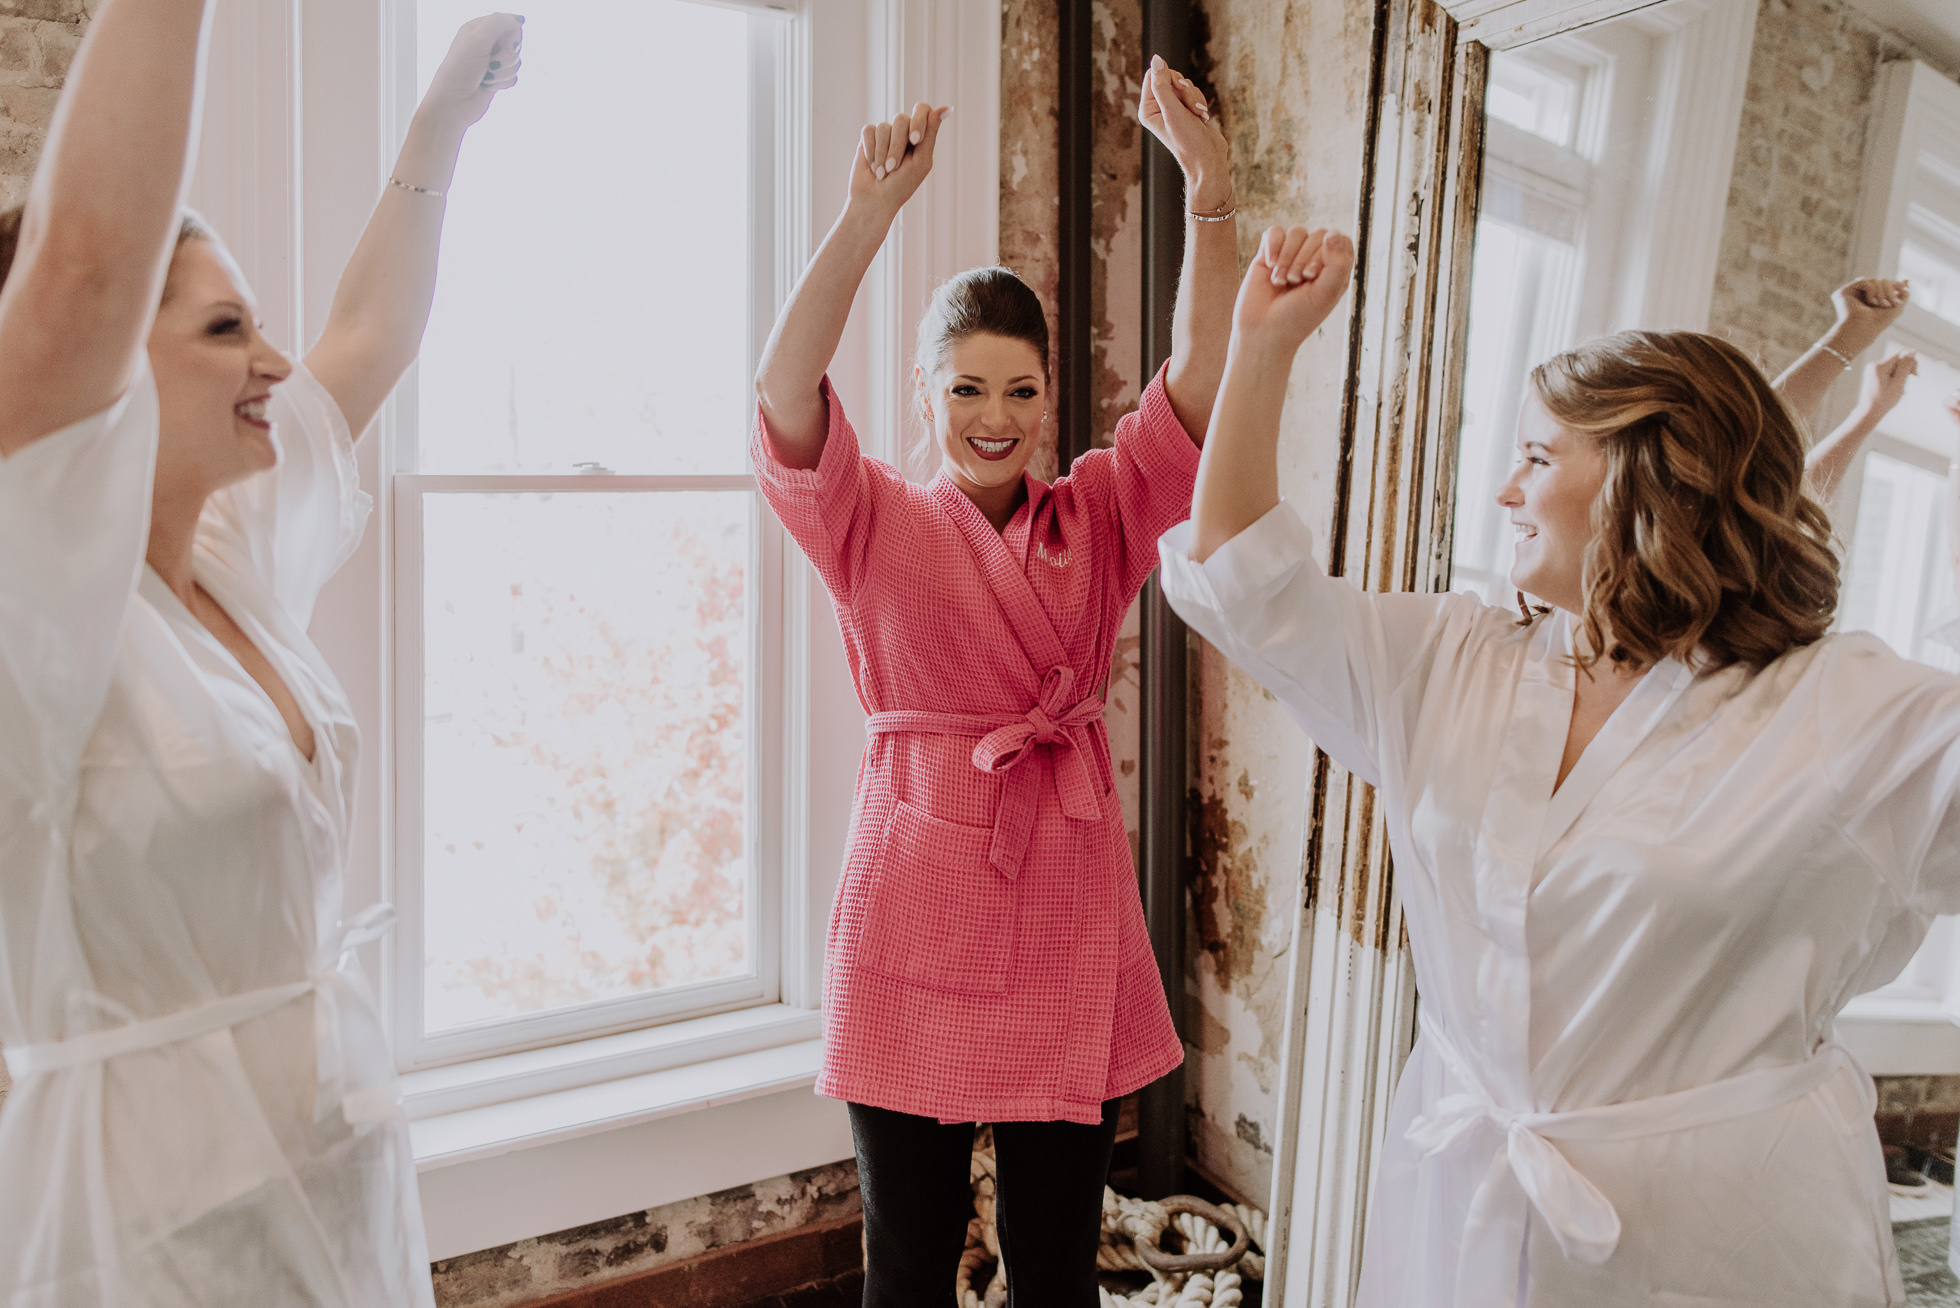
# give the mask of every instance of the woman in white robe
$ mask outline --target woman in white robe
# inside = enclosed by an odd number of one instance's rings
[[[1690,333],[1624,333],[1536,370],[1520,432],[1521,462],[1499,497],[1521,532],[1513,582],[1556,607],[1530,621],[1459,594],[1369,594],[1322,572],[1300,516],[1279,497],[1275,445],[1293,352],[1338,299],[1353,263],[1349,242],[1300,229],[1271,232],[1241,291],[1229,364],[1188,523],[1162,541],[1165,592],[1187,621],[1272,691],[1322,749],[1380,790],[1421,993],[1420,1036],[1397,1088],[1374,1190],[1358,1302],[1371,1308],[1901,1305],[1870,1081],[1831,1037],[1845,1001],[1895,975],[1937,914],[1960,909],[1960,681],[1899,657],[1867,634],[1825,635],[1838,585],[1824,510],[1802,490],[1802,437],[1760,372],[1730,346]],[[1275,285],[1274,265],[1306,274]]]
[[[522,20],[500,14],[465,26],[414,121],[395,173],[347,270],[319,345],[295,365],[261,337],[238,269],[208,229],[179,215],[206,0],[108,0],[79,56],[28,203],[0,225],[0,779],[0,1040],[14,1084],[0,1117],[0,1302],[15,1308],[375,1307],[434,1304],[411,1153],[390,1054],[370,995],[347,952],[387,929],[385,907],[347,914],[341,905],[358,744],[347,698],[305,632],[316,595],[357,544],[371,506],[355,475],[354,443],[416,353],[431,303],[445,190],[465,131],[515,79]]]

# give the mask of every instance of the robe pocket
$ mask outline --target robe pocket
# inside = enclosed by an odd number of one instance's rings
[[[992,830],[947,822],[901,801],[890,816],[873,857],[862,962],[867,969],[940,991],[998,995],[1008,988],[1016,914],[1015,886],[990,866]]]

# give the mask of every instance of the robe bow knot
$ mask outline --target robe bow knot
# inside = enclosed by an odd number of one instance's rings
[[[1075,675],[1072,668],[1056,667],[1045,676],[1038,701],[1022,717],[990,731],[975,746],[971,758],[976,769],[993,773],[1007,772],[1024,762],[1036,746],[1055,746],[1054,763],[1058,791],[1064,811],[1072,818],[1090,820],[1100,816],[1100,808],[1077,730],[1102,718],[1103,702],[1093,695],[1071,704]]]
[[[1868,1105],[1875,1106],[1871,1081],[1844,1047],[1826,1043],[1801,1062],[1763,1068],[1669,1094],[1563,1111],[1531,1111],[1508,1108],[1490,1094],[1482,1077],[1439,1028],[1424,1031],[1420,1040],[1439,1055],[1460,1090],[1437,1100],[1405,1130],[1405,1139],[1427,1159],[1469,1147],[1486,1124],[1502,1135],[1504,1145],[1493,1153],[1465,1217],[1454,1302],[1460,1308],[1516,1308],[1530,1208],[1536,1208],[1566,1258],[1594,1266],[1607,1262],[1618,1246],[1622,1224],[1611,1202],[1553,1143],[1554,1139],[1621,1141],[1691,1129],[1781,1106],[1813,1091],[1840,1069],[1852,1072]]]
[[[872,735],[906,732],[979,737],[969,757],[978,771],[1005,775],[988,862],[1003,876],[1017,879],[1031,836],[1038,801],[1039,771],[1027,765],[1042,748],[1049,752],[1060,808],[1072,820],[1093,821],[1103,818],[1102,802],[1092,777],[1087,732],[1101,719],[1105,703],[1094,693],[1075,700],[1076,673],[1067,666],[1054,666],[1044,675],[1035,705],[1020,715],[974,715],[898,710],[873,713],[866,725]]]

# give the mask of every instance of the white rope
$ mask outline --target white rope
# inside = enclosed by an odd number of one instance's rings
[[[1152,1283],[1133,1295],[1100,1290],[1100,1308],[1237,1308],[1243,1301],[1244,1280],[1263,1281],[1266,1216],[1259,1210],[1243,1203],[1222,1205],[1248,1232],[1251,1248],[1231,1267],[1209,1272],[1164,1273],[1152,1268],[1137,1251],[1137,1239],[1160,1248],[1167,1231],[1183,1239],[1183,1253],[1222,1254],[1231,1250],[1232,1236],[1193,1212],[1169,1213],[1162,1203],[1121,1196],[1105,1186],[1098,1268],[1113,1272],[1141,1272],[1152,1276]],[[983,1126],[977,1134],[970,1173],[975,1205],[955,1284],[958,1308],[1002,1308],[1006,1301],[1005,1269],[1000,1257],[996,1220],[998,1183],[991,1127]],[[978,1280],[991,1266],[992,1274],[983,1284]]]

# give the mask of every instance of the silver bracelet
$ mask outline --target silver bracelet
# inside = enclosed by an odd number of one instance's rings
[[[428,188],[404,182],[390,175],[388,179],[388,184],[413,193],[431,196],[437,198],[442,198],[446,196],[446,190]]]
[[[1852,368],[1854,360],[1836,349],[1821,341],[1816,344],[1816,348],[1825,352],[1840,360],[1845,369]]]
[[[1204,223],[1217,223],[1231,220],[1236,214],[1236,203],[1221,214],[1209,216],[1187,211],[1188,216],[1196,221]]]

